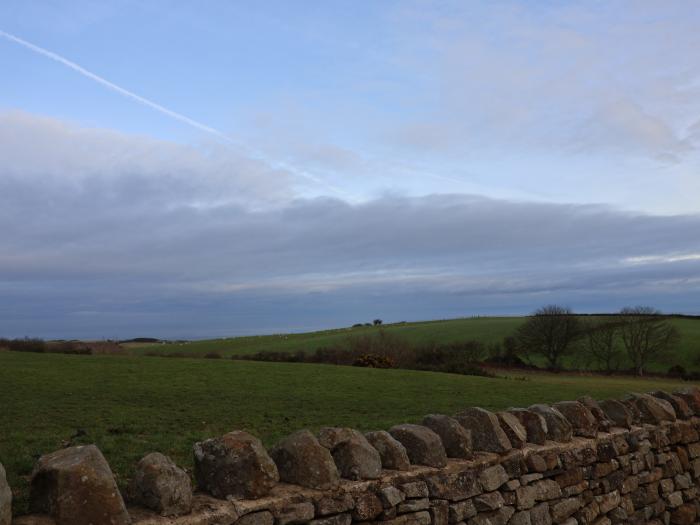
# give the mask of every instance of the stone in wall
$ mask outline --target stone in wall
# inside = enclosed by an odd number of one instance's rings
[[[639,412],[642,423],[657,424],[666,421],[674,421],[676,416],[672,406],[668,401],[646,394],[632,394],[624,399],[632,401]]]
[[[93,445],[66,448],[43,456],[38,461],[32,473],[30,489],[30,508],[34,513],[46,514],[54,518],[58,525],[94,525],[98,524],[121,525],[128,525],[131,521],[109,466],[99,449]]]
[[[470,431],[472,436],[472,443],[474,450],[501,453],[511,450],[512,446],[508,437],[501,427],[496,415],[484,409],[476,407],[472,407],[464,410],[455,415],[455,419],[466,429]]]
[[[318,440],[320,444],[330,450],[339,472],[342,477],[353,480],[368,479],[376,479],[381,473],[382,464],[379,452],[373,447],[362,433],[355,429],[344,427],[323,427],[318,434]]]
[[[260,511],[248,513],[237,520],[236,523],[238,525],[273,525],[275,519],[272,513],[268,510],[260,510]]]
[[[340,478],[338,470],[329,450],[321,445],[313,434],[307,430],[300,430],[281,440],[271,451],[271,455],[277,466],[281,481],[319,490],[330,490],[338,487]]]
[[[574,435],[585,437],[596,437],[598,429],[598,422],[589,409],[583,403],[576,401],[563,401],[551,405],[564,416],[572,426]]]
[[[273,509],[273,513],[275,525],[299,525],[307,522],[314,518],[315,514],[315,508],[313,503],[309,502],[301,502],[297,503],[290,503]]]
[[[444,446],[447,456],[453,458],[457,458],[468,459],[472,457],[472,447],[471,432],[460,425],[458,421],[446,415],[440,415],[432,414],[424,417],[422,424],[429,428],[439,436]]]
[[[447,457],[445,449],[439,436],[434,432],[425,426],[412,424],[405,424],[392,427],[388,432],[405,447],[409,458],[412,464],[429,466],[434,467],[444,467],[447,462]]]
[[[12,492],[7,482],[5,469],[1,463],[0,465],[0,525],[10,525],[12,516]]]
[[[192,506],[192,485],[189,475],[177,466],[170,458],[156,452],[147,455],[139,461],[129,487],[130,500],[154,511],[163,516],[176,516],[190,513]]]
[[[44,515],[25,515],[17,517],[12,521],[12,525],[56,525],[56,521],[49,517]]]
[[[490,492],[497,490],[508,481],[509,477],[506,471],[502,465],[498,464],[486,468],[480,473],[478,479],[481,486],[485,491]]]
[[[700,416],[700,390],[696,387],[691,387],[676,392],[673,394],[684,400],[688,404],[689,408],[693,411],[695,415]]]
[[[346,512],[354,509],[355,503],[352,494],[347,493],[335,494],[337,493],[332,493],[314,501],[315,511],[316,516],[319,517],[327,516]]]
[[[338,443],[332,450],[332,455],[339,472],[342,477],[353,480],[372,479],[378,478],[381,474],[382,465],[380,454],[367,440],[360,432]]]
[[[365,436],[369,443],[379,452],[383,469],[394,470],[408,470],[410,467],[410,461],[406,450],[404,446],[387,432],[388,431],[375,431],[366,433]]]
[[[633,417],[627,405],[618,400],[612,399],[600,401],[599,404],[604,413],[611,421],[613,426],[624,428],[630,428],[633,422]]]
[[[545,419],[547,426],[547,437],[553,441],[564,442],[570,442],[573,435],[573,427],[565,417],[556,409],[548,405],[542,404],[530,405],[528,409],[540,415]]]
[[[688,419],[695,414],[684,399],[678,396],[670,394],[664,391],[659,390],[650,393],[655,397],[662,399],[670,403],[673,408],[676,415],[679,419]]]
[[[592,414],[595,418],[598,423],[600,430],[606,432],[608,431],[612,423],[606,415],[600,406],[599,402],[594,399],[590,396],[582,396],[577,400],[590,410]]]
[[[629,396],[620,400],[627,408],[631,416],[631,421],[633,425],[639,425],[642,423],[641,418],[641,414],[635,400]]]
[[[546,441],[548,432],[546,420],[539,414],[523,408],[512,408],[507,411],[517,418],[526,431],[527,437],[527,442],[540,445],[544,445]]]
[[[369,491],[361,494],[355,497],[355,504],[351,514],[353,520],[362,522],[365,521],[373,520],[379,516],[384,511],[384,507],[382,501],[374,492]]]
[[[234,497],[239,499],[248,498],[258,498],[267,495],[280,478],[277,467],[270,457],[259,439],[244,431],[232,431],[219,438],[209,439],[194,445],[195,478],[199,487],[218,498]]]
[[[508,412],[497,412],[497,417],[501,427],[506,434],[513,448],[522,448],[527,441],[527,431],[516,416]]]
[[[325,427],[320,429],[317,436],[318,442],[323,446],[332,451],[340,443],[354,438],[359,439],[364,437],[362,433],[355,429],[347,427]]]

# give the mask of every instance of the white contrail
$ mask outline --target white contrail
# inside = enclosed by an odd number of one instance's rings
[[[53,52],[4,31],[0,30],[0,36],[14,42],[64,65],[116,92],[182,122],[201,130],[214,135],[230,143],[235,143],[232,139],[216,129],[206,125],[174,111],[125,89],[89,71],[77,64]]]
[[[124,96],[153,109],[163,114],[207,133],[215,136],[231,145],[242,147],[244,146],[222,132],[212,127],[197,121],[123,88],[88,70],[76,63],[60,55],[4,31],[0,29],[0,36],[59,63],[100,84]],[[273,162],[254,152],[254,155],[275,167],[285,169],[339,193],[347,195],[344,191],[329,184],[317,177],[308,173],[278,162]]]

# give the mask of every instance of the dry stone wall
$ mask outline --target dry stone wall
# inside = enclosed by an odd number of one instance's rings
[[[195,477],[199,491],[193,494],[190,477],[167,457],[153,452],[140,461],[125,497],[118,492],[111,471],[100,451],[94,446],[73,447],[44,456],[38,462],[31,479],[30,506],[36,514],[15,518],[14,525],[342,525],[377,523],[387,525],[594,525],[629,524],[680,525],[700,523],[700,389],[689,389],[678,393],[654,392],[599,403],[590,398],[494,413],[478,408],[467,408],[452,417],[433,414],[426,416],[421,425],[407,424],[365,434],[350,428],[324,428],[317,435],[305,430],[291,434],[268,452],[256,437],[238,430],[194,445]],[[0,525],[9,525],[10,496],[0,467]]]

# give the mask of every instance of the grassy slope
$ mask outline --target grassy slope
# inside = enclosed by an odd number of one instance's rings
[[[218,339],[191,342],[186,344],[148,345],[139,345],[134,348],[137,353],[144,353],[150,351],[179,351],[203,353],[211,351],[218,351],[225,355],[243,355],[263,351],[286,351],[293,352],[299,350],[313,351],[318,348],[341,343],[349,337],[377,333],[378,327],[356,327],[297,334],[286,334]],[[488,317],[407,323],[389,324],[381,327],[386,331],[406,338],[414,344],[433,342],[448,342],[469,339],[477,339],[486,342],[495,342],[501,340],[503,336],[512,332],[522,322],[522,318],[512,317]]]
[[[26,510],[27,480],[37,456],[65,445],[95,442],[102,449],[123,485],[137,459],[154,449],[170,455],[183,465],[190,467],[192,442],[237,428],[248,429],[269,444],[298,428],[317,428],[324,425],[349,425],[365,430],[389,427],[399,422],[416,421],[429,412],[453,413],[463,407],[477,405],[493,409],[572,398],[588,393],[596,397],[617,396],[626,392],[676,387],[679,383],[614,378],[532,375],[526,379],[494,379],[398,370],[381,370],[302,364],[283,364],[187,359],[166,359],[129,357],[44,355],[0,352],[0,461],[6,466],[20,512]],[[70,440],[79,428],[86,432],[84,436]]]
[[[250,354],[261,351],[293,352],[298,350],[313,351],[321,347],[342,344],[348,337],[376,333],[378,329],[374,327],[358,327],[308,333],[245,337],[199,341],[183,344],[151,345],[137,345],[133,347],[135,353],[142,354],[149,352],[180,352],[205,353],[215,351],[225,356]],[[515,317],[485,317],[385,325],[382,329],[405,338],[415,345],[432,342],[443,343],[468,340],[477,340],[487,343],[497,342],[513,332],[523,322],[523,318]],[[672,321],[681,332],[681,343],[674,356],[651,368],[664,372],[673,364],[680,364],[689,369],[700,370],[700,363],[695,363],[700,356],[700,319],[673,319]]]

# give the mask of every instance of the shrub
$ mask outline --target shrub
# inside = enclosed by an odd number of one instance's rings
[[[214,352],[209,352],[204,355],[204,358],[211,359],[221,359],[222,357],[222,355],[218,352],[212,351]]]
[[[489,346],[488,351],[488,358],[484,361],[490,364],[507,367],[519,368],[536,369],[537,367],[527,363],[518,355],[519,349],[515,337],[510,336],[506,336],[501,343],[494,343]]]
[[[415,353],[415,363],[419,365],[424,365],[443,366],[449,363],[472,363],[481,362],[486,354],[484,345],[477,341],[468,341],[460,343],[454,343],[418,348]]]
[[[232,359],[260,361],[317,363],[377,368],[395,368],[432,371],[483,376],[494,376],[476,364],[482,361],[486,353],[484,345],[476,341],[457,342],[444,345],[435,345],[413,348],[405,339],[381,329],[376,333],[350,336],[340,345],[319,348],[310,354],[300,351],[294,353],[266,351],[253,354],[232,356]]]
[[[363,354],[353,361],[353,366],[375,368],[386,369],[395,367],[395,363],[389,358],[384,356],[380,356],[375,354]]]
[[[676,364],[676,365],[671,366],[668,370],[668,375],[672,377],[684,377],[688,374],[687,373],[686,369],[681,365]]]
[[[448,364],[442,369],[437,371],[448,373],[486,377],[496,377],[495,373],[474,363],[460,363],[454,362]]]
[[[180,352],[167,352],[169,353],[164,353],[163,352],[162,357],[171,358],[188,358],[199,357],[199,355],[194,354],[190,353]]]
[[[477,341],[467,341],[441,345],[436,345],[419,348],[414,351],[413,362],[407,365],[406,368],[412,369],[451,373],[466,375],[473,375],[489,377],[494,377],[493,373],[482,368],[478,363],[482,361],[486,353],[484,345]]]
[[[77,342],[61,342],[57,343],[54,343],[47,345],[45,351],[49,353],[55,353],[79,355],[92,355],[93,353],[91,349],[87,345]]]
[[[0,346],[12,351],[41,353],[46,352],[47,347],[46,342],[41,339],[35,338],[25,338],[21,339],[0,339]]]

